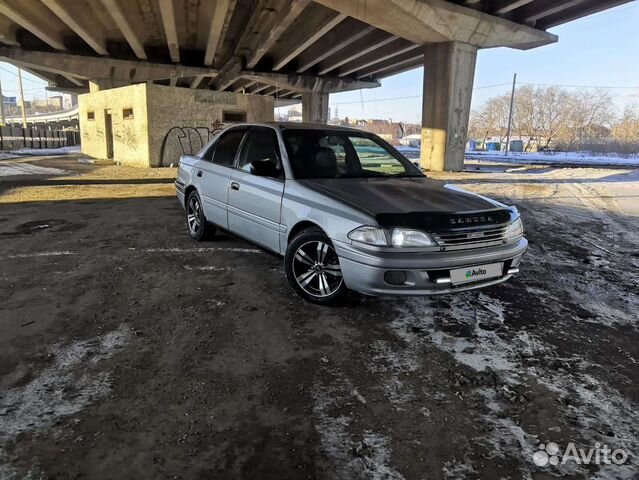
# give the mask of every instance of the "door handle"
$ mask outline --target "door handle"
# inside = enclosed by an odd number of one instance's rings
[[[197,173],[197,177],[202,177],[203,173],[200,169]]]
[[[239,190],[240,186],[240,184],[236,182],[231,182],[231,189],[234,190]]]

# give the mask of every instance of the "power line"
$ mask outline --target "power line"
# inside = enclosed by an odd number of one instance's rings
[[[415,95],[411,96],[396,97],[388,98],[375,99],[367,100],[363,100],[348,102],[339,102],[331,103],[331,105],[340,105],[357,104],[374,102],[378,102],[398,100],[408,99],[421,98],[421,95]]]
[[[639,86],[623,86],[581,85],[559,84],[538,83],[526,82],[517,82],[520,84],[534,86],[553,86],[571,88],[594,88],[617,89],[639,89]],[[345,102],[331,102],[331,105],[343,105],[390,101],[421,98],[423,95],[414,95],[410,96],[406,96],[374,99]],[[510,85],[510,83],[500,83],[502,84],[497,84],[474,87],[473,90],[477,90],[505,86]]]
[[[40,84],[45,83],[44,81],[40,80],[35,80],[28,78],[23,78],[23,80],[28,81],[34,83]],[[18,74],[17,73],[7,69],[0,67],[0,70],[11,74],[17,77],[18,77]]]
[[[592,88],[615,89],[639,89],[639,86],[615,86],[593,85],[582,85],[560,84],[537,83],[525,82],[519,82],[519,84],[529,85],[534,86],[554,86],[570,88]]]
[[[42,87],[32,87],[34,88],[30,88],[22,89],[25,91],[41,91],[45,89]],[[6,92],[15,93],[19,92],[19,90],[9,89],[2,89]]]
[[[490,88],[504,86],[510,85],[510,83],[499,83],[501,84],[485,85],[487,86],[474,87],[473,90],[476,90]]]

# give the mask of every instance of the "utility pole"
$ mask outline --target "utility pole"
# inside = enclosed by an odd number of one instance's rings
[[[25,129],[27,128],[27,124],[25,106],[22,77],[22,73],[20,68],[18,68],[19,87],[21,103],[22,118],[23,128]]]
[[[6,122],[5,112],[4,107],[4,97],[2,92],[2,88],[1,81],[0,79],[0,108],[1,122],[1,126],[5,126]]]
[[[514,72],[513,81],[510,102],[509,116],[508,121],[507,133],[506,144],[505,156],[507,156],[509,151],[510,139],[511,133],[512,119],[514,99],[515,90],[516,82],[516,78],[517,74]]]

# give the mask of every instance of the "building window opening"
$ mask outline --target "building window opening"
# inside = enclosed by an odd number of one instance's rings
[[[95,112],[93,111],[88,111],[87,114],[87,120],[91,121],[95,120]]]
[[[234,111],[223,111],[223,123],[237,123],[246,122],[247,118],[246,112]]]
[[[131,108],[126,108],[124,109],[123,110],[123,119],[133,119],[134,117],[133,109]]]

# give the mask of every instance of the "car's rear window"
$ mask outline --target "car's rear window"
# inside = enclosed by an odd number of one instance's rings
[[[409,161],[403,157],[393,148],[372,134],[347,131],[331,130],[287,129],[283,133],[288,156],[295,178],[301,179],[316,178],[356,178],[398,176],[422,176],[421,172]]]

